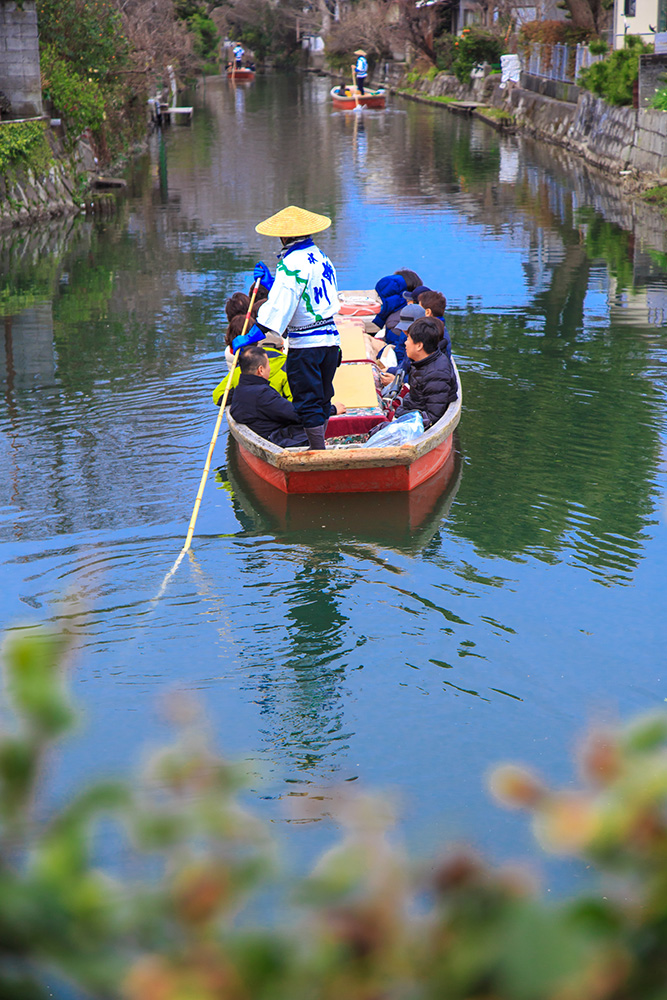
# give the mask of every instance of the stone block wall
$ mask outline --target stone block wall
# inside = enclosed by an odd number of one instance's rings
[[[634,142],[629,161],[631,167],[640,171],[647,171],[667,177],[667,113],[653,110],[639,110],[637,114],[637,127]]]
[[[629,172],[644,188],[667,176],[667,113],[653,110],[611,106],[591,93],[579,88],[577,104],[569,100],[558,100],[523,87],[500,89],[500,77],[492,74],[463,85],[453,76],[442,73],[429,80],[422,80],[418,85],[404,84],[392,87],[400,91],[408,87],[412,93],[430,97],[447,96],[460,101],[477,102],[507,111],[521,130],[536,137],[559,145],[582,156],[588,163],[612,173]]]
[[[585,156],[591,162],[606,169],[624,168],[629,164],[635,139],[638,112],[632,108],[611,106],[601,99],[586,91],[582,91],[576,110],[576,115],[569,138],[571,148]]]
[[[10,101],[13,118],[26,118],[39,116],[43,114],[41,89],[37,16],[35,0],[24,0],[22,9],[12,0],[0,0],[0,89]]]

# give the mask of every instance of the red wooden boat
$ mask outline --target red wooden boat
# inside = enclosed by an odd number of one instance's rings
[[[372,90],[366,90],[363,95],[359,94],[358,89],[354,87],[336,86],[330,92],[334,108],[338,110],[354,110],[358,106],[373,109],[384,109],[386,104],[386,92],[384,89]],[[355,101],[355,92],[358,98]]]
[[[287,494],[388,492],[410,491],[429,479],[443,466],[452,452],[454,430],[460,421],[462,398],[460,378],[458,398],[448,408],[440,420],[412,442],[398,446],[367,448],[351,444],[333,447],[320,451],[311,451],[304,448],[283,449],[255,433],[246,426],[236,422],[228,410],[227,415],[230,430],[239,447],[240,454],[247,465],[263,480]],[[337,424],[342,427],[347,417],[343,416],[330,418],[327,433],[328,437],[337,436]]]
[[[255,71],[245,67],[234,68],[227,71],[227,78],[236,82],[250,82],[255,80]]]

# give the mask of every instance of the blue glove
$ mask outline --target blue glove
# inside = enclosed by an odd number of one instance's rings
[[[259,279],[261,283],[269,292],[274,282],[274,279],[268,267],[264,262],[261,261],[256,263],[253,273],[254,280]]]
[[[250,344],[259,342],[265,339],[265,334],[256,323],[243,335],[238,336],[232,340],[232,351],[235,353],[250,345]]]

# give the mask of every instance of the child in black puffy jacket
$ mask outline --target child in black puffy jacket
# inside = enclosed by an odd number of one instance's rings
[[[450,403],[457,399],[458,393],[457,381],[452,364],[446,353],[439,349],[442,336],[442,322],[434,317],[424,317],[414,321],[407,332],[406,353],[411,363],[409,371],[409,392],[402,398],[401,403],[396,412],[396,417],[418,409],[422,414],[425,430],[442,417]]]

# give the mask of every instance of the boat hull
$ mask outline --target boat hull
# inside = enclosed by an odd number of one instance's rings
[[[266,482],[287,494],[408,492],[414,489],[434,475],[446,462],[453,449],[453,433],[460,420],[462,400],[461,382],[457,372],[459,395],[438,422],[412,442],[400,446],[380,447],[334,447],[319,451],[280,448],[255,433],[246,426],[236,422],[228,411],[229,428],[239,447],[240,455],[251,470]],[[332,417],[330,423],[330,432],[334,421],[338,418]]]
[[[362,465],[345,468],[320,470],[307,468],[284,471],[271,465],[239,443],[240,455],[249,467],[266,482],[287,494],[391,492],[406,492],[414,489],[434,475],[445,463],[451,454],[453,446],[453,435],[450,434],[446,441],[411,464],[383,467]]]
[[[365,108],[374,109],[384,109],[386,105],[386,94],[384,90],[358,95],[358,104],[354,96],[343,96],[336,93],[334,88],[331,92],[331,96],[334,108],[338,110],[355,110],[358,105]]]
[[[227,72],[227,78],[236,82],[252,82],[255,78],[255,72],[248,69],[243,68],[241,69]]]

